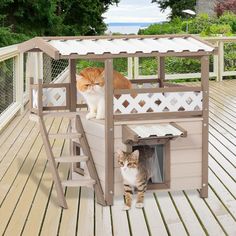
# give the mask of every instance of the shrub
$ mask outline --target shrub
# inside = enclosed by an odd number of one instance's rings
[[[217,34],[228,35],[232,34],[231,28],[230,25],[227,24],[221,25],[214,24],[210,26],[210,34],[217,35]]]
[[[157,59],[153,57],[143,57],[145,58],[140,58],[139,61],[139,74],[142,75],[153,75],[157,74]]]
[[[182,28],[181,23],[182,25],[182,21],[180,18],[176,18],[170,22],[165,22],[158,24],[153,24],[148,27],[149,28],[144,29],[140,29],[138,33],[139,34],[149,35],[158,34],[172,34],[183,33]]]
[[[230,25],[231,28],[233,33],[236,33],[236,14],[235,14],[231,12],[224,12],[224,14],[219,17],[219,23],[221,24],[225,24]]]
[[[209,35],[210,29],[210,25],[217,23],[217,18],[213,17],[209,17],[208,14],[199,14],[198,16],[193,19],[192,19],[188,21],[184,21],[182,24],[182,29],[185,28],[186,28],[186,24],[188,23],[188,32],[191,34],[201,34]]]
[[[87,67],[104,67],[104,63],[99,61],[85,60],[77,60],[76,68],[78,73],[83,69]],[[113,60],[114,64],[113,62],[114,69],[118,71],[126,76],[127,76],[127,70],[128,66],[127,62],[127,58],[116,58]]]
[[[236,44],[234,43],[225,43],[224,46],[224,53],[225,51],[224,58],[224,69],[227,71],[235,71],[236,69]]]

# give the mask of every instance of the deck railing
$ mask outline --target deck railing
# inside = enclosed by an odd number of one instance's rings
[[[24,55],[17,50],[17,45],[11,45],[13,46],[5,47],[0,49],[0,132],[6,125],[17,113],[21,113],[24,109],[24,105],[28,102],[29,98],[29,81],[32,76],[36,82],[39,78],[44,78],[44,83],[58,83],[65,81],[68,77],[68,60],[59,60],[55,61],[45,54],[40,52],[34,53],[25,53]]]
[[[16,113],[23,110],[24,104],[23,100],[24,88],[23,84],[24,82],[23,59],[23,54],[18,52],[17,45],[11,45],[13,46],[5,47],[0,49],[0,130],[5,127],[5,126],[13,117]]]
[[[23,111],[25,103],[28,101],[29,95],[29,78],[33,77],[35,81],[39,78],[43,78],[45,83],[60,83],[64,81],[68,78],[68,61],[64,60],[55,61],[44,54],[40,52],[36,53],[26,53],[24,55],[17,50],[17,45],[12,45],[4,48],[0,48],[0,131],[4,128],[9,121],[18,113]],[[213,69],[210,73],[210,77],[215,77],[217,81],[222,81],[224,77],[232,76],[236,76],[236,65],[234,71],[225,71],[225,62],[224,45],[230,43],[236,43],[236,37],[212,37],[210,38],[203,38],[218,47],[218,54],[213,57]],[[139,74],[139,58],[128,58],[128,77],[135,79],[152,78],[158,75],[153,75],[143,76]],[[193,78],[200,78],[200,71],[199,73],[172,74],[166,75],[166,80]]]
[[[235,70],[230,71],[226,70],[225,69],[225,52],[224,48],[225,44],[232,43],[236,43],[236,36],[232,36],[234,37],[208,37],[202,38],[205,40],[209,42],[218,47],[218,54],[213,56],[213,62],[212,69],[213,69],[210,73],[210,77],[215,77],[217,82],[218,81],[222,81],[224,77],[235,76],[236,76],[236,65],[235,66]],[[136,79],[144,79],[156,77],[158,75],[141,75],[139,71],[140,71],[140,65],[139,58],[134,58],[133,61],[130,61],[129,65],[134,67],[132,77]],[[179,73],[171,74],[166,74],[166,79],[168,80],[183,79],[200,78],[201,77],[200,70],[200,68],[198,73],[183,73],[177,74]],[[236,64],[236,61],[235,62],[232,64]],[[236,50],[235,53],[236,55]]]

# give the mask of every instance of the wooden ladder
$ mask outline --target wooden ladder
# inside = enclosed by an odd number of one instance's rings
[[[55,185],[58,198],[58,202],[60,206],[64,208],[68,208],[66,200],[63,191],[63,187],[80,187],[78,186],[92,187],[94,188],[98,203],[105,206],[106,203],[101,185],[96,169],[88,142],[84,131],[80,116],[74,112],[47,112],[49,113],[44,113],[40,116],[35,115],[31,115],[32,120],[38,121],[43,141],[44,146],[46,151],[48,161],[51,169],[52,175]],[[83,152],[83,155],[76,155],[76,153],[73,153],[71,147],[70,149],[70,156],[65,156],[55,157],[53,153],[49,138],[57,138],[70,139],[70,147],[72,146],[72,142],[79,142],[81,148]],[[75,131],[71,132],[72,128],[66,133],[48,134],[44,121],[44,117],[66,117],[70,119],[70,127],[73,119],[74,119],[75,123]],[[57,163],[71,163],[71,172],[70,179],[61,181],[58,171],[57,167]],[[80,175],[74,171],[76,169],[74,164],[80,163],[85,161],[90,176],[86,175]]]

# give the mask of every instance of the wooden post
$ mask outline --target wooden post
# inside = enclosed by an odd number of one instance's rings
[[[112,205],[113,203],[114,189],[114,130],[113,109],[113,60],[111,59],[106,59],[105,62],[105,198],[107,205]]]
[[[201,76],[202,94],[203,98],[202,99],[202,109],[203,113],[202,130],[202,186],[200,191],[200,195],[203,199],[204,198],[208,197],[208,131],[209,103],[209,56],[205,56],[201,57]]]
[[[215,57],[216,59],[217,66],[216,71],[217,75],[216,79],[217,81],[221,81],[223,80],[224,64],[224,43],[223,41],[219,41],[218,44],[218,55]]]
[[[32,52],[28,52],[27,55],[26,65],[25,76],[25,87],[27,95],[29,95],[29,99],[30,98],[29,89],[30,79],[33,78],[32,83],[33,84],[35,80],[34,79],[35,74],[33,73],[35,73],[34,62],[34,54],[36,54]]]
[[[43,53],[42,52],[38,52],[37,54],[38,68],[38,78],[44,80],[43,71]]]
[[[134,57],[134,79],[138,79],[139,75],[139,58],[138,57]]]
[[[127,59],[128,69],[128,77],[129,79],[133,79],[133,58],[132,57],[128,57]]]
[[[69,91],[67,91],[67,93],[69,92],[70,93],[66,95],[66,98],[69,99],[68,104],[70,108],[70,112],[75,112],[76,110],[77,98],[76,79],[76,60],[74,59],[70,59],[69,61],[69,65],[70,83],[70,87]],[[81,164],[76,163],[72,163],[71,166],[70,176],[72,179],[72,172]],[[73,143],[71,139],[70,142],[70,155],[73,155]],[[72,132],[73,127],[72,122],[72,120],[70,120],[69,123],[69,132]]]
[[[38,106],[38,116],[42,117],[43,109],[43,81],[42,79],[38,79],[38,92],[37,90],[38,94],[38,98],[37,96],[38,102],[37,100]]]
[[[164,87],[165,73],[165,58],[163,57],[159,57],[158,64],[158,77],[159,87]]]
[[[76,60],[74,59],[70,59],[69,62],[70,81],[70,110],[71,112],[75,112],[76,110],[77,97],[76,82]]]
[[[23,53],[19,53],[15,58],[15,74],[14,78],[16,95],[16,102],[21,105],[21,107],[20,114],[21,112],[21,115],[24,110],[24,104],[23,100],[24,86],[23,69]]]
[[[33,60],[34,66],[34,83],[37,83],[39,78],[39,74],[38,61],[38,57],[37,53],[34,53],[33,56],[34,56]]]
[[[31,109],[32,111],[33,105],[33,88],[32,90],[31,85],[35,84],[34,83],[34,79],[35,78],[31,77],[29,79],[29,85],[30,83],[29,89],[29,93],[28,91],[29,95],[29,107],[31,112],[32,112]]]

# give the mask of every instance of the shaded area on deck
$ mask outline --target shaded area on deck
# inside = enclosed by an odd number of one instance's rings
[[[172,192],[165,192],[147,193],[144,210],[133,209],[127,213],[122,210],[123,198],[116,198],[113,207],[103,207],[95,203],[93,190],[83,188],[69,188],[65,190],[66,198],[70,209],[64,210],[57,206],[55,189],[51,180],[51,174],[48,168],[46,157],[37,125],[28,119],[28,111],[21,116],[17,116],[0,136],[0,235],[78,235],[86,236],[91,235],[132,235],[136,236],[153,235],[231,235],[236,235],[236,144],[236,80],[210,83],[209,152],[209,198],[204,200],[199,197],[199,192],[195,190]],[[58,117],[57,119],[47,119],[46,125],[53,133],[66,131],[68,127],[68,122]],[[64,140],[53,140],[53,149],[55,153],[65,155],[69,143]],[[69,175],[69,165],[59,165],[59,169],[65,180]]]

